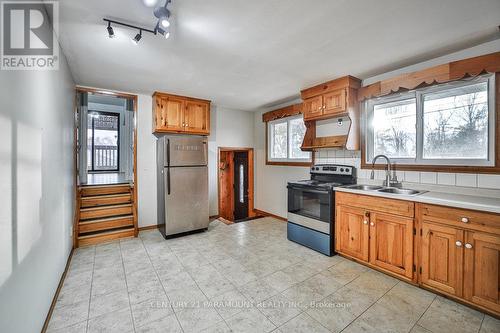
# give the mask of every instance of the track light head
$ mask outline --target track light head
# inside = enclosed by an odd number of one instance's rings
[[[159,7],[154,10],[154,14],[159,20],[159,24],[164,28],[168,28],[170,25],[169,19],[170,15],[170,11],[166,8],[168,1],[164,7]]]
[[[110,38],[114,38],[115,36],[113,28],[111,27],[111,23],[108,23],[107,31],[108,33],[108,37]]]
[[[135,37],[131,39],[134,44],[137,45],[141,39],[142,37],[142,31],[139,32],[139,33],[135,35]]]
[[[159,26],[159,23],[156,28],[157,32],[162,35],[165,39],[168,39],[170,35],[170,33],[167,29],[163,29],[163,28]]]
[[[167,17],[164,17],[160,19],[160,23],[164,28],[168,28],[170,25],[170,23]]]

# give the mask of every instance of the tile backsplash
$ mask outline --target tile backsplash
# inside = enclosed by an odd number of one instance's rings
[[[480,174],[458,173],[426,172],[408,171],[397,171],[397,176],[399,180],[407,182],[424,184],[467,187],[491,189],[500,189],[500,174]],[[370,179],[371,170],[361,169],[361,155],[360,151],[352,151],[332,149],[321,149],[316,154],[315,163],[319,164],[323,163],[353,165],[358,169],[358,178],[363,179]],[[375,179],[381,180],[385,179],[385,171],[381,170],[376,170],[375,175]]]

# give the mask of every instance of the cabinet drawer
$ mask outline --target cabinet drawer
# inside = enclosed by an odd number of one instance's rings
[[[336,192],[336,205],[344,205],[361,208],[366,210],[370,210],[408,217],[414,217],[414,202],[384,198],[380,197],[347,193]]]
[[[500,214],[481,212],[433,205],[423,204],[419,204],[420,206],[421,215],[427,220],[450,225],[457,227],[500,234]]]

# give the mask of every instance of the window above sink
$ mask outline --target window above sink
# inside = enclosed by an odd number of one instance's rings
[[[367,100],[364,105],[365,109],[364,129],[365,133],[365,162],[370,164],[376,154],[384,154],[397,164],[426,166],[467,166],[486,167],[495,165],[495,75],[483,75],[472,79],[467,79],[406,92]]]

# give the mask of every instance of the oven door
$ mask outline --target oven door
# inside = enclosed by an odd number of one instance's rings
[[[327,190],[322,190],[312,189],[304,186],[289,184],[288,187],[288,212],[289,217],[293,218],[292,222],[299,224],[304,224],[303,221],[310,222],[312,228],[318,230],[318,228],[312,227],[312,225],[319,225],[322,232],[328,231],[329,233],[333,210],[332,205],[332,192]]]

